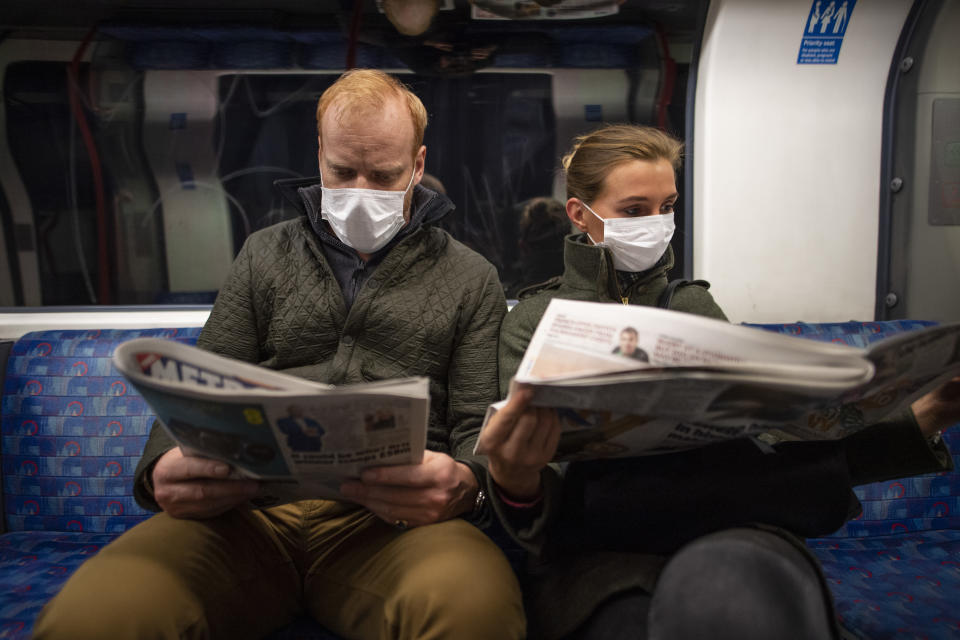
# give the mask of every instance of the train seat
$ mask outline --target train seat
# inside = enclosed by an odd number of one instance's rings
[[[173,329],[54,331],[29,333],[9,346],[2,397],[2,481],[3,519],[0,525],[0,638],[29,639],[36,615],[72,572],[85,560],[124,531],[151,515],[132,500],[132,475],[154,418],[148,405],[112,366],[111,356],[118,343],[140,336],[164,337],[193,344],[200,328]],[[865,514],[829,537],[809,541],[810,548],[821,559],[843,625],[860,637],[938,637],[960,633],[960,623],[954,606],[960,597],[960,517],[950,515],[960,507],[960,471],[858,487]],[[920,322],[895,322],[763,325],[759,328],[860,346],[893,333],[931,324]],[[335,640],[335,636],[304,618],[270,636],[274,640],[287,638]],[[947,432],[945,436],[953,451],[960,452],[960,433]]]
[[[3,533],[0,537],[0,639],[29,639],[36,615],[80,564],[119,535],[152,514],[136,505],[132,493],[133,474],[153,422],[152,410],[114,368],[111,359],[114,348],[123,341],[139,337],[162,337],[194,345],[199,327],[166,329],[72,331],[49,331],[27,334],[10,347],[3,387],[2,408]],[[304,618],[273,634],[274,640],[293,638],[308,640],[337,640],[313,621]]]
[[[875,483],[858,487],[854,490],[863,507],[862,514],[829,536],[807,541],[808,546],[819,559],[834,597],[837,614],[843,626],[863,638],[931,638],[960,637],[960,615],[955,607],[960,595],[960,430],[956,427],[942,434],[955,461],[953,471]],[[901,321],[808,324],[754,325],[764,329],[860,347],[898,332],[920,328],[935,323],[905,320]]]

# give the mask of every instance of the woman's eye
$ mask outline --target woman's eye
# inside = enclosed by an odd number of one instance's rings
[[[663,213],[674,213],[675,209],[675,203],[668,203],[663,206]]]

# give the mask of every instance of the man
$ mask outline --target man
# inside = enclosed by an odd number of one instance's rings
[[[507,287],[507,297],[513,299],[518,298],[522,290],[526,288],[563,274],[563,240],[570,232],[571,227],[563,203],[551,197],[535,197],[517,205],[519,212],[517,235],[517,251],[518,257],[512,267],[512,283]]]
[[[305,415],[303,408],[298,405],[292,405],[288,407],[288,416],[276,421],[277,428],[286,436],[287,445],[295,452],[317,452],[322,450],[322,437],[326,431],[317,421],[310,417]]]
[[[426,451],[422,464],[372,469],[340,488],[347,501],[307,501],[254,511],[242,506],[257,492],[257,482],[227,480],[228,465],[200,458],[185,458],[156,424],[138,468],[135,492],[141,505],[163,511],[128,532],[79,569],[37,621],[36,637],[262,637],[304,611],[341,636],[361,638],[517,638],[526,633],[519,588],[505,557],[481,531],[458,516],[485,517],[480,486],[487,481],[484,467],[471,453],[486,405],[497,396],[496,339],[506,305],[494,267],[431,224],[454,208],[447,198],[417,187],[424,170],[426,112],[421,102],[401,84],[383,73],[363,69],[345,74],[321,96],[317,110],[320,178],[285,184],[286,194],[304,213],[301,217],[260,231],[246,239],[197,343],[210,351],[333,385],[422,374],[430,377],[431,401]]]
[[[646,352],[642,349],[638,349],[638,333],[636,329],[628,326],[622,329],[619,336],[619,344],[613,349],[612,353],[618,354],[644,362],[649,362],[649,358]]]

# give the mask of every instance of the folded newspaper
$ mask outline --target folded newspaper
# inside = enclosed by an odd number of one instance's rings
[[[533,405],[558,408],[563,430],[557,455],[557,461],[662,453],[742,436],[757,435],[766,440],[840,438],[907,407],[920,396],[960,373],[960,323],[934,326],[889,337],[864,348],[810,340],[658,308],[554,299],[549,305],[528,346],[514,379],[533,387]],[[505,402],[490,406],[484,426]]]
[[[187,455],[200,455],[230,463],[238,476],[263,480],[261,493],[254,501],[258,507],[311,498],[339,498],[339,484],[370,466],[420,463],[424,452],[430,400],[427,377],[418,377],[336,387],[317,383],[217,355],[181,343],[153,338],[140,338],[123,343],[115,350],[114,363],[118,370],[131,381],[153,409],[166,430]]]

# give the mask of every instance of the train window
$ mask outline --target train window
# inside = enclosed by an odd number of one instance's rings
[[[455,237],[482,253],[497,267],[509,298],[524,286],[558,274],[561,268],[561,237],[570,229],[562,209],[564,191],[558,160],[574,136],[606,122],[629,121],[658,125],[685,137],[688,71],[707,2],[665,2],[652,9],[613,2],[592,18],[544,9],[535,15],[513,15],[521,3],[445,1],[426,37],[400,36],[373,3],[287,1],[278,3],[271,14],[222,10],[121,13],[123,3],[102,3],[97,16],[43,11],[15,2],[25,16],[0,26],[10,29],[0,48],[4,90],[0,126],[7,136],[0,154],[0,255],[7,269],[0,279],[0,306],[209,304],[247,234],[298,214],[272,187],[275,179],[317,175],[314,110],[318,96],[349,66],[380,68],[396,75],[422,98],[429,112],[427,170],[458,208],[442,224]],[[90,19],[100,19],[89,42],[82,42]],[[683,271],[683,246],[679,246],[677,274]]]
[[[509,73],[487,72],[444,80],[406,73],[402,80],[422,99],[431,118],[424,141],[427,148],[427,172],[457,205],[457,210],[441,222],[454,236],[479,251],[499,267],[505,287],[513,292],[515,283],[525,281],[519,244],[511,241],[522,234],[534,235],[519,227],[523,206],[535,197],[552,195],[557,146],[551,74],[522,72]],[[251,231],[295,214],[271,186],[276,177],[308,177],[316,174],[316,133],[314,115],[317,97],[338,76],[328,75],[223,75],[219,81],[223,118],[223,151],[218,159],[219,175],[232,210],[233,237],[238,240]],[[541,244],[559,244],[557,232]],[[553,226],[562,234],[566,229],[565,213],[562,225]]]
[[[884,189],[881,201],[881,237],[878,276],[877,317],[882,319],[919,318],[943,321],[960,319],[960,298],[943,292],[960,290],[960,165],[960,59],[956,54],[955,35],[960,29],[960,3],[954,2],[917,3],[909,18],[891,69],[885,108],[885,131],[890,132],[884,141]]]

